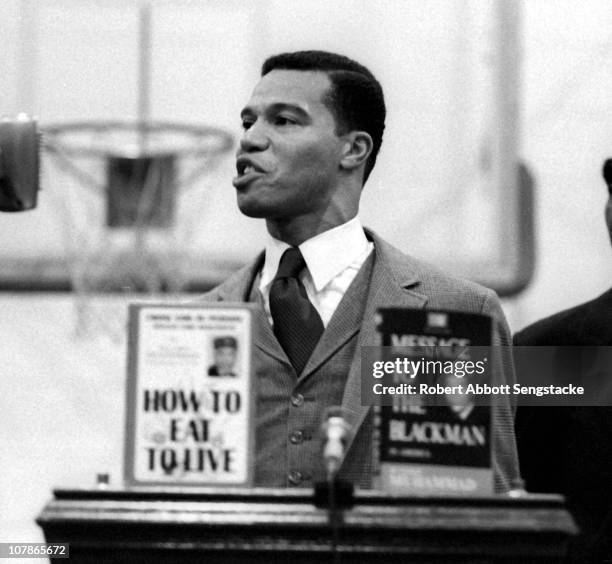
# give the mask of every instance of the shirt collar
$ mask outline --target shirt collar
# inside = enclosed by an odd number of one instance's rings
[[[355,217],[347,222],[317,235],[298,246],[303,256],[317,292],[322,290],[331,280],[354,262],[367,251],[368,242],[359,218]],[[260,289],[264,288],[271,283],[278,269],[281,256],[290,245],[268,235],[265,252],[265,261],[261,276]]]
[[[280,258],[286,249],[291,248],[288,244],[275,238],[268,234],[265,249],[265,259],[263,268],[261,273],[261,277],[259,285],[261,291],[271,283],[275,276],[280,262]]]

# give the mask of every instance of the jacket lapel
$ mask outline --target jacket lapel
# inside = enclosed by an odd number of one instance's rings
[[[349,371],[342,404],[346,419],[353,431],[346,448],[347,453],[371,406],[361,405],[361,346],[375,346],[379,341],[375,323],[376,311],[382,307],[423,308],[427,302],[427,296],[417,291],[419,282],[416,267],[410,259],[366,229],[366,233],[375,243],[375,257],[371,281],[358,340],[358,346]]]
[[[216,288],[208,295],[210,299],[215,299],[218,301],[245,302],[249,300],[249,296],[254,280],[262,266],[265,254],[262,251],[254,261],[236,272]]]
[[[259,276],[256,276],[251,286],[251,291],[248,301],[258,304],[255,315],[254,321],[253,344],[267,354],[279,361],[289,366],[292,366],[290,361],[286,353],[282,348],[271,327],[266,314],[262,296],[258,289],[259,283]]]
[[[315,371],[323,364],[340,348],[359,331],[363,316],[364,308],[364,299],[367,295],[372,273],[372,267],[374,258],[374,252],[367,259],[364,264],[347,290],[331,318],[300,377],[302,381]]]
[[[261,306],[254,312],[253,329],[253,345],[259,348],[267,354],[286,364],[291,364],[274,335],[266,316],[257,287],[256,280],[263,264],[265,256],[263,252],[251,264],[238,271],[213,291],[213,297],[218,301],[243,302],[252,302],[257,303]]]

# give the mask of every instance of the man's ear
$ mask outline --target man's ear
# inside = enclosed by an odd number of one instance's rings
[[[352,170],[365,163],[372,151],[373,147],[373,142],[371,137],[366,131],[351,131],[344,136],[345,140],[342,157],[340,164],[341,168],[348,170]]]

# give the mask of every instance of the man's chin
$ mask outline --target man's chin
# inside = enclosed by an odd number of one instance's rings
[[[248,217],[253,218],[266,218],[267,216],[264,211],[255,206],[242,206],[238,205],[239,209],[242,214]]]
[[[248,217],[255,218],[265,218],[272,217],[274,214],[272,207],[260,201],[238,195],[237,201],[238,207],[241,213]]]

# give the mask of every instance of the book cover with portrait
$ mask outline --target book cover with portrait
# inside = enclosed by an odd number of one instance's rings
[[[491,407],[475,401],[467,386],[487,382],[492,326],[490,317],[471,313],[384,308],[378,311],[377,326],[382,347],[382,361],[395,363],[399,370],[385,375],[384,382],[396,390],[412,392],[388,394],[376,410],[376,439],[381,488],[391,494],[466,496],[491,495],[493,491],[493,475],[491,463]]]
[[[134,304],[129,309],[128,373],[125,460],[125,480],[128,485],[201,486],[224,485],[249,486],[252,482],[254,413],[251,374],[252,308],[247,304],[225,304],[177,305]]]

